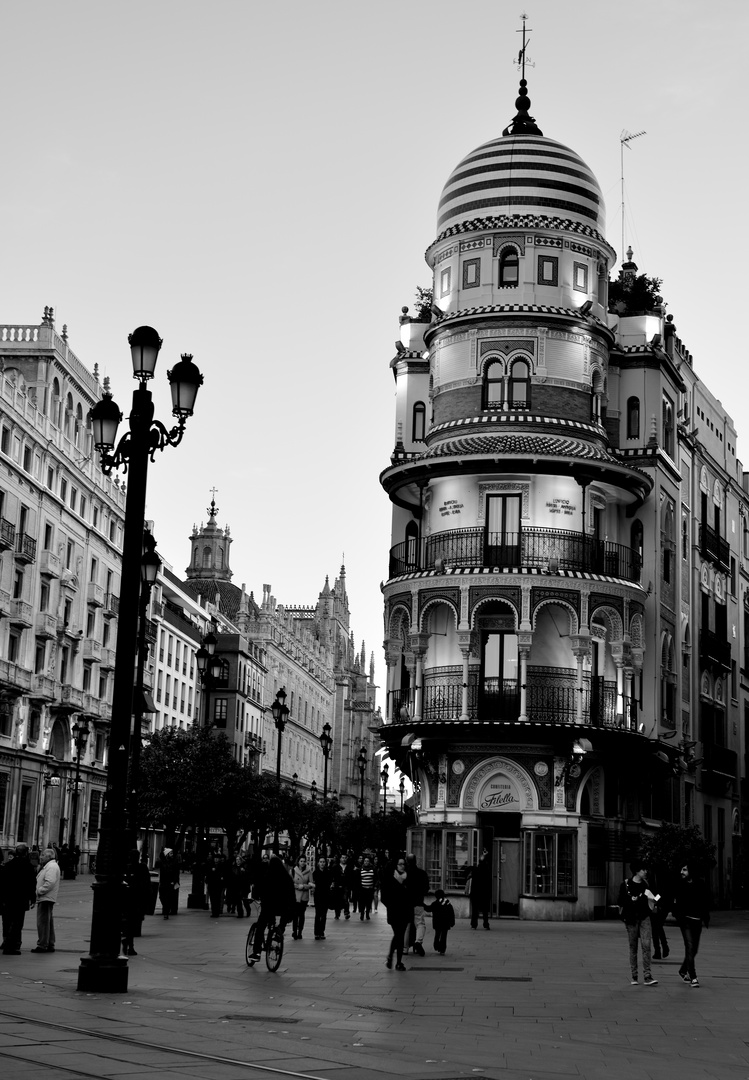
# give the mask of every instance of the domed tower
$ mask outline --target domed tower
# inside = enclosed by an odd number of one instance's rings
[[[524,77],[512,121],[502,134],[468,154],[451,173],[439,201],[436,238],[425,252],[434,287],[431,315],[401,316],[398,351],[391,364],[396,384],[395,450],[380,479],[393,505],[389,577],[384,587],[388,690],[383,742],[420,788],[420,825],[412,834],[412,848],[442,867],[444,889],[460,892],[463,869],[487,846],[494,863],[493,911],[531,918],[588,918],[607,905],[605,843],[588,821],[615,806],[644,744],[638,712],[643,643],[642,540],[631,537],[631,516],[651,491],[653,479],[629,463],[607,425],[608,358],[614,338],[607,321],[607,286],[615,254],[605,238],[605,206],[596,177],[575,151],[544,135],[533,120]]]

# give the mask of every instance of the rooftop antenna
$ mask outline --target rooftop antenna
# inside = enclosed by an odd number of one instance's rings
[[[518,33],[522,33],[523,37],[522,42],[522,46],[515,61],[515,65],[521,73],[521,78],[525,79],[525,67],[527,62],[529,67],[535,67],[535,63],[527,56],[527,47],[526,22],[528,17],[526,13],[522,13],[520,17],[523,23],[522,30],[516,31]]]
[[[620,137],[621,177],[621,242],[620,259],[624,259],[625,229],[625,206],[624,183],[624,161],[623,150],[625,146],[631,149],[629,143],[639,137],[646,134],[646,131],[642,130],[632,134],[623,128]]]

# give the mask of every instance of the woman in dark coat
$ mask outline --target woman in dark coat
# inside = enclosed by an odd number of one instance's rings
[[[125,880],[127,887],[123,925],[122,943],[123,951],[129,956],[137,955],[134,945],[134,936],[140,936],[143,920],[150,906],[151,877],[148,868],[141,860],[140,853],[136,848],[128,852]]]
[[[315,910],[314,933],[315,940],[324,940],[327,915],[330,900],[333,881],[332,872],[328,866],[326,858],[322,857],[317,860],[317,866],[312,875],[313,887],[313,899]]]
[[[413,918],[413,903],[407,887],[407,875],[405,858],[399,858],[394,865],[387,867],[382,875],[380,899],[387,909],[387,921],[394,931],[385,965],[392,969],[393,953],[396,952],[396,970],[402,971],[406,969],[402,961],[405,932]]]
[[[177,910],[178,894],[180,878],[180,863],[172,848],[164,847],[155,865],[159,872],[159,899],[162,905],[163,918],[168,919],[170,914],[176,914]]]

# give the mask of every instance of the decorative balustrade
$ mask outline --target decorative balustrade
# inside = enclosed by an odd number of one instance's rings
[[[640,581],[641,559],[638,551],[578,532],[551,529],[529,528],[513,533],[489,533],[479,528],[448,531],[434,534],[422,540],[409,540],[391,548],[389,574],[391,578],[407,573],[428,570],[459,569],[475,567],[486,567],[535,569],[552,574],[565,570],[585,572],[615,577],[630,581]]]
[[[18,561],[30,563],[36,560],[37,540],[25,533],[19,533],[16,537],[15,557]]]
[[[111,592],[107,592],[104,597],[103,614],[105,618],[111,618],[116,617],[119,613],[119,597]]]
[[[10,522],[5,519],[0,519],[0,550],[7,550],[15,547],[15,537],[16,533],[15,526]]]
[[[699,528],[699,538],[700,552],[702,556],[709,559],[726,570],[730,570],[730,546],[727,540],[721,538],[715,530],[706,524],[702,524]]]
[[[526,718],[528,722],[555,725],[582,724],[595,727],[616,728],[633,731],[637,729],[636,701],[623,698],[619,701],[621,710],[618,714],[616,683],[585,675],[581,691],[576,687],[576,673],[567,669],[544,669],[543,673],[529,673],[526,688]],[[518,680],[486,678],[481,683],[473,677],[468,687],[468,718],[475,721],[504,723],[518,721],[520,714],[521,693]],[[453,679],[430,679],[428,673],[422,695],[421,719],[425,721],[447,721],[460,719],[462,713],[462,686]],[[406,722],[414,717],[414,690],[410,688],[390,693],[390,716],[393,723]],[[581,698],[581,720],[578,720],[578,698]]]

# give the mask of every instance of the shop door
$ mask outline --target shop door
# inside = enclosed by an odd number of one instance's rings
[[[520,870],[520,841],[515,839],[500,839],[495,842],[498,848],[495,854],[499,868],[499,884],[498,911],[500,916],[517,916],[519,912]]]

